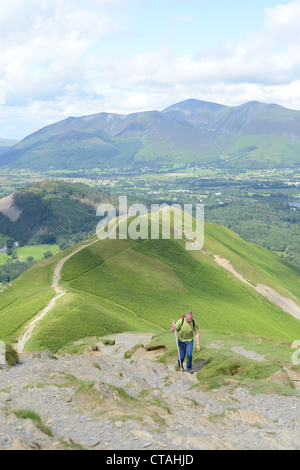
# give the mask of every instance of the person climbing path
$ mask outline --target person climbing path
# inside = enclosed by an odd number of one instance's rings
[[[185,316],[180,317],[177,322],[173,321],[172,324],[171,332],[177,331],[178,335],[178,348],[179,352],[178,363],[180,371],[184,371],[183,364],[185,357],[187,358],[186,371],[193,374],[192,367],[192,361],[194,338],[194,333],[197,343],[197,352],[200,352],[200,338],[198,326],[193,317],[193,311],[188,311]]]

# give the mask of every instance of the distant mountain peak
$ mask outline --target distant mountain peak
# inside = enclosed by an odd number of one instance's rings
[[[162,111],[162,113],[167,113],[171,111],[190,111],[196,112],[194,111],[199,111],[202,109],[208,109],[214,111],[226,107],[226,106],[216,103],[194,99],[189,99],[182,101],[170,106]]]

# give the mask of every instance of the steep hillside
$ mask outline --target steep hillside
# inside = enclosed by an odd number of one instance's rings
[[[300,310],[300,270],[264,249],[247,243],[228,230],[213,224],[207,224],[205,230],[205,243],[203,251],[186,251],[183,240],[99,240],[95,237],[89,241],[82,243],[83,249],[66,259],[66,255],[74,254],[74,247],[67,252],[61,253],[35,266],[13,283],[0,297],[0,318],[3,340],[15,343],[30,320],[43,309],[55,294],[53,287],[53,274],[55,266],[61,259],[60,285],[65,291],[57,300],[53,307],[35,328],[25,348],[30,350],[47,348],[55,352],[68,343],[84,337],[102,335],[133,330],[168,329],[172,321],[189,309],[193,310],[200,328],[256,335],[291,342],[300,337],[300,321],[254,289],[257,284],[267,286],[287,301],[292,301],[298,314]],[[248,280],[248,285],[215,261],[216,254],[231,263],[239,274]]]
[[[99,219],[96,215],[96,207],[104,201],[114,203],[114,198],[100,191],[93,189],[86,185],[61,182],[56,182],[45,181],[28,185],[6,198],[0,199],[0,219],[1,233],[23,244],[58,243],[62,250],[78,241],[85,239],[94,232]]]
[[[242,168],[266,168],[296,166],[300,165],[300,112],[284,108],[278,105],[252,102],[233,107],[196,100],[186,100],[169,107],[161,112],[151,111],[124,115],[104,113],[81,117],[71,117],[41,129],[27,137],[0,157],[0,166],[11,168],[30,168],[36,170],[98,168],[110,167],[137,166],[147,163],[154,165],[216,162],[220,165],[235,166]]]

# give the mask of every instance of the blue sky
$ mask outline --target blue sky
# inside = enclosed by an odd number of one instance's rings
[[[214,47],[226,40],[242,41],[251,29],[262,29],[264,21],[264,8],[278,5],[278,1],[271,0],[267,1],[257,0],[250,1],[230,0],[188,0],[184,1],[178,0],[155,0],[151,2],[144,2],[144,6],[139,9],[129,18],[132,28],[142,39],[141,44],[133,43],[135,50],[144,50],[159,47],[165,43],[175,48],[178,53],[195,53],[203,47]]]
[[[300,0],[285,1],[265,0],[36,0],[1,0],[0,23],[1,54],[0,59],[0,138],[15,138],[20,139],[46,125],[69,116],[78,116],[102,112],[127,113],[151,109],[162,109],[181,100],[193,98],[235,106],[251,100],[276,103],[294,109],[300,109]]]

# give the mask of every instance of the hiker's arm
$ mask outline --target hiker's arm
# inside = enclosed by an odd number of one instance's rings
[[[176,328],[176,324],[173,320],[171,331],[172,332],[174,332]]]
[[[198,330],[195,334],[195,336],[197,343],[197,352],[200,352],[201,347],[200,346],[200,337],[199,332]]]

